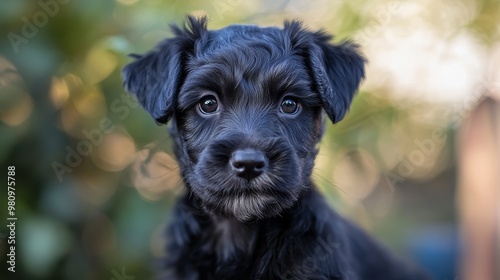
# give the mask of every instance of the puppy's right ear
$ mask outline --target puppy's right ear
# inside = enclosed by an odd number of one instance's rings
[[[140,104],[145,108],[158,123],[163,124],[167,123],[173,115],[175,110],[177,95],[182,84],[186,61],[190,56],[194,54],[195,44],[198,39],[206,37],[207,27],[207,17],[197,18],[188,15],[186,23],[183,27],[173,26],[171,27],[175,37],[163,41],[153,50],[143,55],[130,55],[137,59],[122,68],[123,83],[127,91],[135,95]]]
[[[330,44],[329,42],[333,37],[322,31],[311,32],[303,28],[301,22],[295,21],[285,21],[284,30],[290,39],[291,47],[298,53],[304,57],[305,64],[308,69],[312,79],[313,84],[323,103],[323,108],[333,123],[339,122],[345,115],[348,109],[361,81],[364,77],[366,59],[360,53],[357,45],[348,41],[338,44]]]

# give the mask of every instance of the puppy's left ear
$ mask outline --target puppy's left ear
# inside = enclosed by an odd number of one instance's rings
[[[315,88],[318,92],[322,101],[324,110],[333,123],[335,123],[343,119],[349,108],[352,100],[365,73],[365,58],[360,54],[358,45],[348,41],[338,44],[330,44],[331,36],[321,31],[317,32],[311,32],[302,28],[302,23],[295,21],[285,23],[285,31],[288,31],[291,41],[292,47],[299,50],[301,54],[305,57],[306,64],[312,77]]]

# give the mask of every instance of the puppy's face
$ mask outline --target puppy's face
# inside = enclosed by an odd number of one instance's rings
[[[318,141],[322,133],[321,116],[322,107],[334,122],[342,118],[363,75],[363,58],[357,54],[355,46],[348,43],[336,46],[325,43],[330,37],[318,32],[314,33],[302,29],[298,22],[286,23],[284,29],[249,26],[232,26],[216,31],[207,31],[205,19],[189,18],[190,27],[183,29],[173,27],[177,36],[162,43],[157,50],[142,56],[124,69],[125,84],[157,121],[163,123],[174,117],[171,131],[176,147],[175,151],[187,185],[207,211],[216,215],[236,219],[243,222],[279,215],[297,201],[302,191],[308,187]]]
[[[183,166],[186,181],[206,209],[214,213],[244,221],[278,214],[295,202],[306,184],[310,174],[321,129],[320,120],[321,99],[311,89],[311,81],[304,63],[298,55],[283,50],[276,46],[258,46],[261,42],[252,38],[240,38],[239,41],[195,57],[187,64],[187,75],[178,97],[178,109],[176,117],[177,136],[184,153],[180,156],[189,162]]]

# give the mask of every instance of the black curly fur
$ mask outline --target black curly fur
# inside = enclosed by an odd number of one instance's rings
[[[170,132],[175,144],[175,151],[187,190],[176,206],[168,235],[166,270],[161,279],[262,279],[411,279],[420,280],[427,279],[424,274],[396,260],[361,230],[332,211],[316,190],[310,178],[323,128],[322,110],[334,122],[340,121],[346,113],[364,73],[365,60],[359,53],[356,45],[348,41],[338,44],[329,44],[332,37],[321,31],[315,32],[307,31],[299,21],[286,21],[283,28],[234,25],[218,30],[207,30],[207,19],[188,17],[186,27],[172,26],[175,37],[161,42],[156,49],[141,56],[123,69],[125,88],[136,95],[139,101],[159,124],[172,120]],[[236,151],[248,151],[263,156],[264,171],[250,178],[239,176],[231,164]],[[214,98],[218,104],[217,111],[207,114],[201,111],[199,103],[206,96]],[[299,104],[296,112],[285,113],[279,109],[285,98]]]

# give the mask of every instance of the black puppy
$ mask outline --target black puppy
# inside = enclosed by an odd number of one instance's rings
[[[322,109],[334,123],[343,118],[364,74],[364,60],[354,43],[329,44],[330,36],[322,32],[308,32],[297,21],[285,22],[284,28],[235,25],[218,30],[207,31],[205,18],[188,17],[187,27],[172,26],[176,37],[162,41],[154,51],[136,56],[137,60],[126,66],[123,71],[125,88],[134,95],[159,124],[172,120],[170,133],[175,143],[175,151],[187,191],[178,203],[169,233],[167,272],[163,279],[302,279],[426,279],[425,275],[396,261],[366,234],[331,210],[315,188],[310,178],[319,140],[323,132]]]

